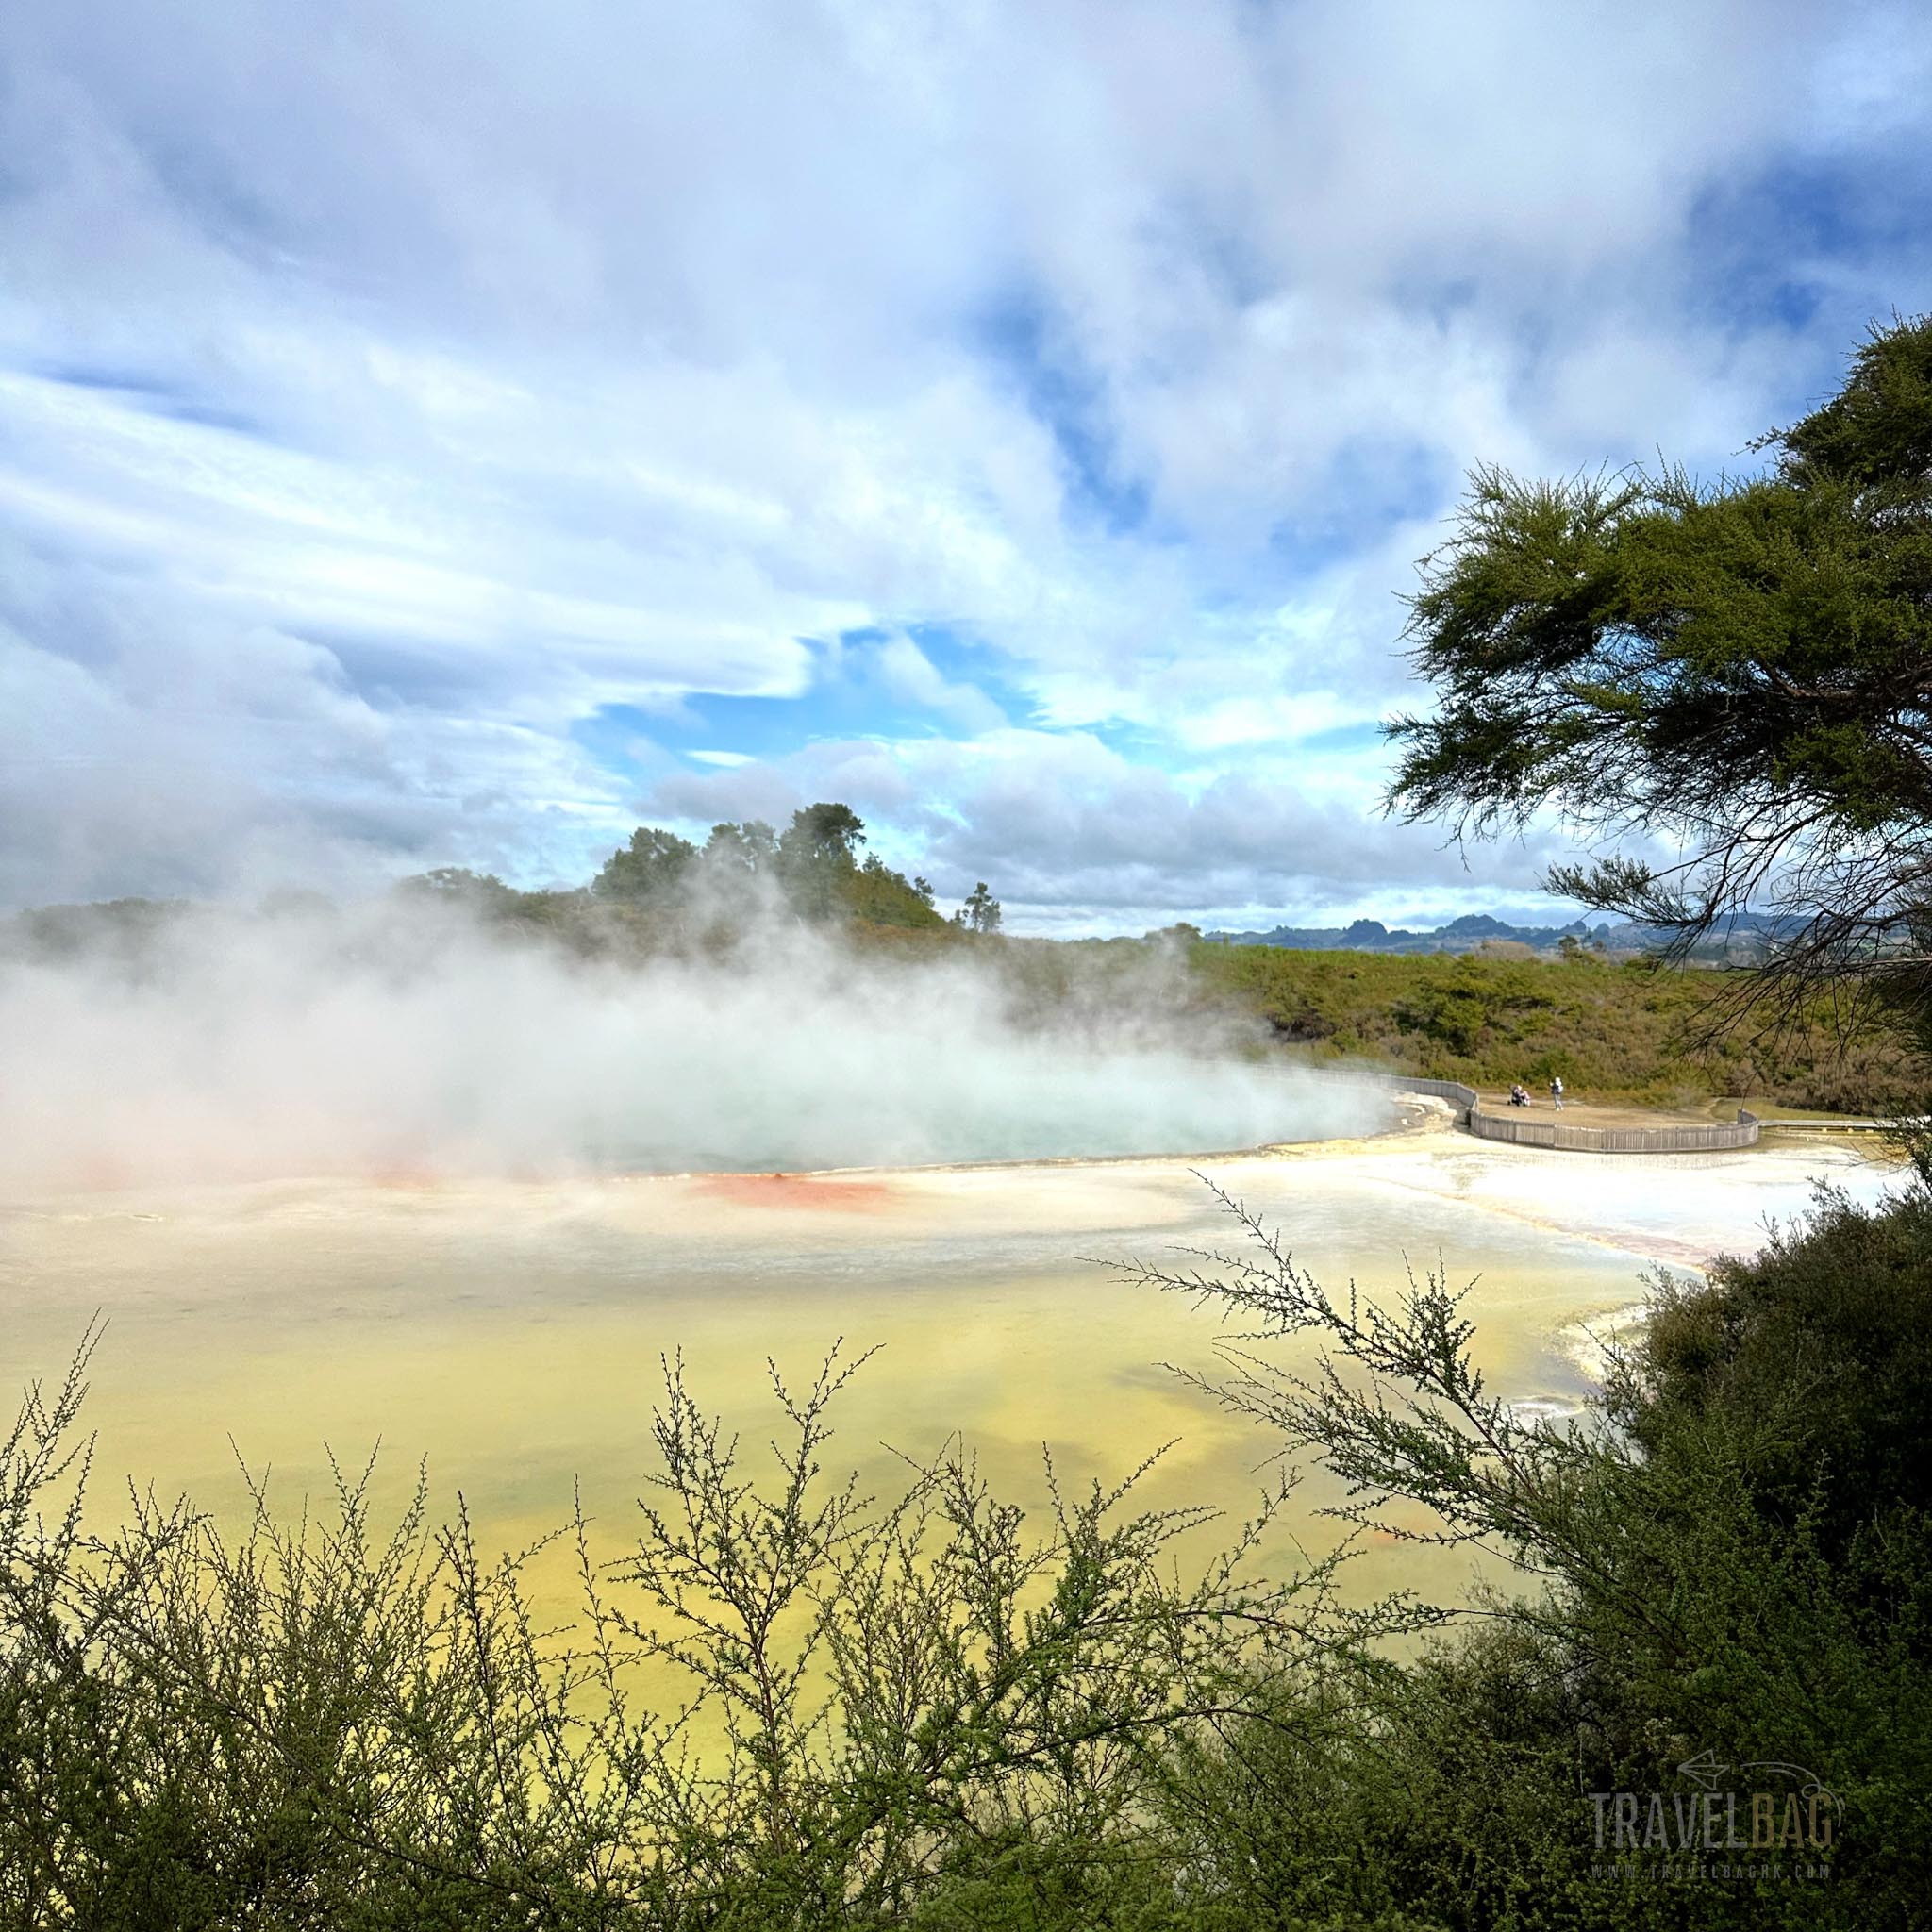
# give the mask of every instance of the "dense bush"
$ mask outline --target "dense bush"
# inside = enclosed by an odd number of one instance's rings
[[[1131,1514],[1133,1487],[1056,1498],[1042,1527],[991,1493],[963,1453],[908,1472],[903,1495],[879,1503],[826,1474],[837,1359],[804,1392],[774,1383],[783,1427],[760,1475],[671,1367],[652,1428],[653,1470],[629,1553],[598,1565],[575,1522],[583,1607],[569,1628],[546,1633],[532,1618],[522,1558],[485,1560],[465,1521],[434,1530],[419,1497],[387,1534],[371,1527],[366,1474],[343,1474],[330,1520],[280,1522],[262,1492],[242,1538],[141,1495],[112,1536],[87,1529],[79,1367],[57,1391],[31,1390],[0,1458],[0,1924],[8,1926],[601,1927],[1257,1928],[1907,1926],[1932,1892],[1932,1531],[1924,1453],[1932,1333],[1932,1198],[1920,1189],[1874,1212],[1827,1196],[1810,1224],[1696,1285],[1659,1279],[1652,1321],[1587,1415],[1561,1426],[1518,1415],[1473,1369],[1463,1298],[1430,1279],[1383,1311],[1324,1291],[1251,1223],[1252,1241],[1191,1275],[1145,1274],[1235,1316],[1224,1378],[1202,1388],[1344,1477],[1358,1524],[1409,1536],[1424,1505],[1440,1539],[1506,1553],[1519,1581],[1454,1613],[1410,1601],[1343,1610],[1334,1565],[1253,1581],[1260,1524],[1184,1584],[1175,1558],[1199,1545],[1200,1515]],[[1831,1874],[1681,1879],[1604,1869],[1592,1839],[1591,1792],[1681,1790],[1696,1763],[1737,1776],[1803,1774],[1832,1793]],[[1313,1376],[1283,1368],[1273,1343],[1309,1331],[1329,1352]]]
[[[1562,1429],[1518,1417],[1472,1367],[1462,1297],[1431,1279],[1389,1312],[1332,1298],[1267,1242],[1234,1274],[1149,1278],[1240,1310],[1256,1336],[1213,1393],[1320,1457],[1350,1485],[1344,1515],[1399,1536],[1418,1534],[1384,1514],[1398,1498],[1431,1512],[1437,1539],[1506,1553],[1527,1575],[1524,1592],[1482,1598],[1477,1628],[1437,1642],[1409,1669],[1363,1673],[1356,1721],[1313,1742],[1257,1721],[1202,1764],[1193,1812],[1206,1831],[1258,1843],[1257,1809],[1315,1824],[1228,1866],[1256,1877],[1235,1924],[1356,1924],[1384,1913],[1442,1926],[1908,1925],[1932,1890],[1932,1525],[1924,1459],[1932,1308],[1932,1198],[1917,1189],[1875,1212],[1827,1194],[1807,1227],[1780,1234],[1757,1259],[1722,1261],[1700,1286],[1661,1277],[1641,1341],[1612,1362],[1604,1397],[1586,1419]],[[1838,1825],[1829,1881],[1606,1878],[1596,1871],[1587,1793],[1690,1790],[1682,1766],[1698,1759],[1774,1784],[1794,1766],[1834,1794]],[[1324,1337],[1333,1357],[1313,1379],[1274,1367],[1265,1341],[1307,1329]]]
[[[911,1923],[984,1923],[974,1899],[1024,1924],[1087,1924],[1108,1898],[1156,1885],[1169,1852],[1157,1805],[1168,1739],[1249,1704],[1257,1685],[1321,1684],[1378,1623],[1333,1609],[1330,1564],[1273,1583],[1248,1581],[1260,1521],[1184,1585],[1174,1547],[1208,1512],[1131,1513],[1132,1486],[1054,1497],[1044,1528],[992,1494],[963,1453],[909,1472],[904,1493],[882,1505],[826,1474],[827,1412],[848,1372],[833,1362],[803,1394],[774,1379],[783,1435],[763,1478],[671,1367],[652,1429],[654,1457],[633,1549],[613,1565],[593,1564],[577,1521],[583,1609],[570,1628],[545,1633],[532,1618],[522,1558],[485,1562],[465,1521],[433,1530],[418,1499],[387,1535],[371,1530],[366,1475],[341,1474],[331,1520],[278,1522],[262,1493],[239,1544],[190,1511],[137,1499],[131,1522],[106,1540],[84,1529],[86,1446],[75,1442],[82,1363],[57,1391],[31,1389],[0,1457],[0,1919],[4,1926],[749,1927]],[[640,1686],[670,1683],[670,1707],[646,1708]]]

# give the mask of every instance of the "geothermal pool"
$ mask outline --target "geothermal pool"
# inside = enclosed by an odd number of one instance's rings
[[[1197,1008],[1178,965],[1158,956],[1111,970],[1077,962],[1049,1002],[975,953],[909,964],[862,956],[807,934],[772,934],[749,960],[604,968],[496,941],[418,910],[402,926],[369,910],[308,925],[201,918],[138,971],[0,961],[0,1037],[8,1042],[0,1095],[0,1196],[58,1188],[414,1172],[513,1174],[827,1168],[1172,1153],[1325,1139],[1372,1131],[1388,1117],[1387,1095],[1297,1066],[1272,1051],[1252,1018]]]
[[[1481,1357],[1503,1394],[1565,1408],[1587,1389],[1588,1330],[1631,1308],[1647,1267],[1693,1268],[1714,1252],[1757,1246],[1766,1220],[1802,1211],[1818,1175],[1874,1199],[1890,1176],[1850,1150],[1787,1143],[1732,1154],[1660,1158],[1564,1155],[1476,1142],[1429,1119],[1395,1134],[1197,1159],[1052,1162],[792,1175],[738,1174],[534,1180],[325,1179],[12,1192],[0,1220],[0,1367],[11,1381],[56,1371],[95,1310],[108,1321],[92,1375],[104,1500],[125,1471],[232,1516],[242,1501],[229,1439],[287,1505],[326,1488],[322,1444],[358,1460],[380,1436],[397,1491],[426,1454],[439,1508],[460,1488],[487,1540],[510,1546],[566,1516],[575,1479],[614,1554],[640,1484],[660,1353],[682,1349],[698,1394],[761,1441],[767,1430],[763,1357],[804,1378],[834,1338],[882,1350],[846,1394],[834,1452],[890,1484],[893,1449],[926,1457],[958,1430],[1000,1484],[1037,1496],[1042,1441],[1063,1475],[1119,1477],[1159,1443],[1177,1439],[1143,1491],[1149,1505],[1253,1503],[1274,1445],[1254,1426],[1218,1412],[1159,1364],[1213,1365],[1214,1316],[1116,1279],[1091,1257],[1162,1260],[1170,1248],[1231,1237],[1193,1166],[1266,1217],[1307,1267],[1373,1295],[1398,1288],[1406,1264],[1471,1279]],[[1413,1548],[1371,1543],[1352,1574],[1354,1595],[1417,1579]],[[1293,1524],[1313,1548],[1328,1541],[1313,1511],[1328,1495],[1311,1476]],[[1435,1557],[1432,1583],[1457,1589],[1467,1558]]]

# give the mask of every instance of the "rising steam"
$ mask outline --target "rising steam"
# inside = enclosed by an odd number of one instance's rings
[[[188,914],[125,957],[0,961],[0,1035],[7,1046],[0,1097],[0,1178],[9,1186],[59,1188],[301,1175],[760,1170],[1219,1149],[1363,1131],[1377,1110],[1361,1091],[1248,1057],[1240,1032],[1189,1014],[1171,961],[1058,988],[1046,1012],[1016,984],[996,945],[906,962],[855,950],[794,921],[773,923],[722,956],[601,965],[482,928],[455,908],[391,901],[359,908]]]

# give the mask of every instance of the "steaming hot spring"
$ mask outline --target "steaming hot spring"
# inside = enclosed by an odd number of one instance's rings
[[[58,1370],[97,1311],[108,1324],[92,1369],[96,1466],[239,1512],[238,1451],[289,1504],[327,1486],[324,1444],[357,1459],[380,1437],[399,1492],[425,1454],[441,1505],[459,1487],[484,1537],[517,1545],[569,1513],[573,1481],[617,1538],[642,1466],[660,1357],[680,1351],[698,1393],[763,1440],[768,1358],[805,1376],[833,1343],[881,1349],[845,1393],[838,1450],[889,1485],[894,1449],[924,1456],[958,1431],[1009,1491],[1037,1492],[1042,1442],[1063,1477],[1118,1477],[1170,1441],[1143,1491],[1147,1505],[1252,1503],[1274,1445],[1203,1401],[1161,1364],[1213,1367],[1214,1318],[1120,1279],[1105,1263],[1237,1243],[1208,1181],[1273,1224],[1302,1265],[1374,1296],[1430,1268],[1465,1281],[1493,1385],[1514,1399],[1565,1408],[1587,1389],[1592,1337],[1641,1301],[1644,1271],[1757,1244],[1766,1216],[1798,1211],[1821,1170],[1869,1194],[1884,1177],[1848,1154],[1794,1149],[1653,1159],[1541,1153],[1469,1141],[1430,1108],[1292,1067],[1187,1006],[1157,971],[1053,988],[1051,1007],[964,961],[908,971],[797,941],[753,966],[709,961],[617,973],[445,929],[397,936],[290,918],[232,924],[141,970],[10,967],[0,977],[8,1075],[0,1095],[0,1314],[14,1378]],[[1375,1544],[1355,1568],[1359,1592],[1414,1580],[1414,1551]],[[1300,1532],[1317,1545],[1324,1481],[1308,1477]]]

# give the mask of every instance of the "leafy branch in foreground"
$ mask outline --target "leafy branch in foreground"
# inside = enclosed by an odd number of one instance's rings
[[[1932,1189],[1873,1210],[1832,1197],[1754,1261],[1712,1263],[1707,1282],[1659,1282],[1649,1322],[1578,1418],[1558,1427],[1516,1411],[1480,1374],[1471,1297],[1430,1276],[1387,1303],[1327,1291],[1231,1199],[1240,1249],[1139,1277],[1222,1307],[1232,1328],[1219,1397],[1343,1474],[1352,1539],[1377,1524],[1521,1563],[1526,1593],[1490,1591],[1474,1622],[1407,1597],[1353,1612],[1337,1601],[1341,1555],[1279,1570],[1282,1489],[1214,1555],[1201,1512],[1136,1509],[1141,1476],[1074,1491],[1047,1470],[1047,1508],[1029,1518],[953,1442],[874,1498],[840,1471],[829,1420],[849,1368],[838,1351],[804,1389],[774,1376],[779,1432],[747,1451],[668,1368],[630,1551],[616,1558],[579,1507],[551,1553],[575,1557],[582,1608],[546,1625],[556,1567],[485,1556],[466,1517],[431,1528],[421,1479],[390,1531],[374,1527],[369,1470],[338,1470],[329,1509],[279,1514],[258,1480],[239,1536],[136,1492],[104,1538],[85,1526],[84,1357],[57,1389],[31,1388],[0,1455],[0,1927],[640,1928],[675,1932],[898,1926],[912,1932],[1366,1932],[1533,1924],[1579,1932],[1752,1932],[1912,1924],[1932,1883]],[[1690,1761],[1800,1765],[1843,1802],[1829,1874],[1665,1885],[1598,1868],[1589,1793],[1665,1789]],[[1385,1500],[1433,1511],[1435,1530],[1376,1510]],[[1424,1645],[1392,1655],[1377,1639],[1421,1629]]]
[[[1048,1510],[1038,1520],[996,1493],[960,1445],[907,1466],[906,1485],[883,1503],[825,1470],[832,1405],[858,1367],[834,1353],[805,1391],[772,1376],[781,1426],[767,1476],[669,1363],[633,1549],[607,1562],[580,1508],[558,1535],[574,1545],[582,1609],[561,1626],[541,1620],[529,1565],[559,1537],[497,1560],[483,1556],[466,1512],[432,1527],[423,1477],[386,1534],[373,1526],[372,1469],[336,1470],[329,1511],[277,1515],[266,1481],[247,1476],[249,1521],[238,1538],[189,1508],[134,1492],[111,1536],[85,1529],[86,1448],[71,1446],[85,1390],[85,1351],[58,1392],[30,1389],[0,1468],[0,1924],[31,1926],[260,1923],[454,1927],[753,1925],[908,1922],[937,1896],[985,1884],[1080,1917],[1101,1894],[1173,1866],[1161,1802],[1174,1744],[1340,1681],[1390,1617],[1337,1606],[1334,1557],[1272,1582],[1253,1574],[1286,1487],[1189,1579],[1181,1561],[1213,1516],[1208,1509],[1134,1511],[1146,1463],[1119,1485],[1069,1493],[1047,1465]]]
[[[1608,1359],[1604,1388],[1564,1423],[1512,1408],[1476,1367],[1470,1294],[1431,1274],[1382,1304],[1325,1291],[1252,1212],[1215,1190],[1245,1238],[1233,1252],[1182,1250],[1191,1266],[1128,1269],[1129,1277],[1218,1309],[1234,1329],[1222,1348],[1227,1374],[1186,1379],[1339,1474],[1346,1495],[1333,1512],[1361,1528],[1500,1554],[1529,1587],[1478,1589],[1479,1622],[1438,1633],[1406,1669],[1362,1674],[1363,1706],[1324,1739],[1307,1723],[1290,1740],[1238,1726],[1226,1750],[1176,1772],[1190,1818],[1222,1867],[1250,1872],[1282,1924],[1444,1924],[1680,1927],[1904,1924],[1932,1874],[1922,1791],[1932,1766],[1932,1509],[1923,1455],[1932,1311],[1932,1191],[1920,1184],[1873,1211],[1824,1191],[1808,1225],[1778,1233],[1756,1261],[1715,1260],[1703,1283],[1657,1276],[1646,1325]],[[1840,1803],[1845,1828],[1823,1874],[1762,1860],[1735,1888],[1662,1886],[1627,1864],[1597,1870],[1578,1814],[1591,1791],[1672,1790],[1699,1752],[1711,1763],[1799,1765]],[[1414,1529],[1397,1506],[1421,1506],[1435,1527]]]
[[[1051,1508],[1042,1531],[995,1492],[958,1443],[931,1462],[908,1461],[908,1486],[887,1506],[858,1493],[854,1478],[821,1486],[829,1405],[859,1363],[839,1367],[836,1350],[809,1391],[795,1396],[773,1368],[773,1390],[791,1429],[773,1449],[778,1481],[766,1492],[741,1466],[741,1444],[697,1407],[673,1362],[656,1428],[662,1464],[637,1552],[611,1574],[641,1591],[649,1610],[617,1613],[637,1656],[675,1667],[691,1689],[678,1723],[723,1729],[728,1743],[716,1773],[693,1769],[679,1790],[686,1829],[740,1856],[709,1863],[721,1888],[756,1882],[817,1912],[900,1912],[938,1879],[1024,1846],[1078,1843],[1106,1863],[1146,1837],[1166,1748],[1180,1731],[1253,1711],[1262,1683],[1314,1683],[1390,1625],[1385,1611],[1345,1612],[1333,1597],[1338,1557],[1269,1583],[1247,1576],[1286,1487],[1186,1584],[1178,1568],[1181,1541],[1213,1521],[1210,1508],[1124,1513],[1153,1457],[1118,1485],[1070,1497],[1046,1464]]]
[[[1857,1018],[1875,997],[1923,1035],[1932,1019],[1932,317],[1874,330],[1835,398],[1761,445],[1777,452],[1772,474],[1703,485],[1677,470],[1528,482],[1491,467],[1475,473],[1449,540],[1424,561],[1407,629],[1415,669],[1438,695],[1433,713],[1401,717],[1389,729],[1402,750],[1390,803],[1410,820],[1439,819],[1460,836],[1489,836],[1553,812],[1594,841],[1641,840],[1638,851],[1552,873],[1552,890],[1658,929],[1683,945],[1756,919],[1774,936],[1769,973],[1727,983],[1728,1017],[1787,1024],[1818,988],[1838,983]]]
[[[1518,1568],[1555,1575],[1590,1568],[1591,1531],[1607,1499],[1600,1491],[1607,1470],[1633,1466],[1622,1446],[1570,1421],[1558,1425],[1495,1394],[1471,1353],[1476,1328],[1464,1310],[1474,1282],[1457,1291],[1442,1274],[1413,1274],[1390,1307],[1363,1299],[1353,1281],[1340,1298],[1300,1265],[1258,1216],[1205,1176],[1204,1183],[1247,1239],[1237,1250],[1179,1249],[1192,1263],[1179,1272],[1138,1263],[1124,1271],[1128,1279],[1217,1308],[1227,1322],[1246,1322],[1216,1346],[1230,1374],[1220,1379],[1170,1364],[1172,1372],[1227,1409],[1257,1421],[1281,1437],[1287,1454],[1307,1450],[1343,1481],[1346,1499],[1324,1512],[1402,1541],[1472,1545],[1504,1557]],[[1266,1346],[1307,1334],[1322,1343],[1308,1373],[1270,1358]],[[1418,1528],[1393,1511],[1404,1501],[1428,1510],[1432,1526]]]

